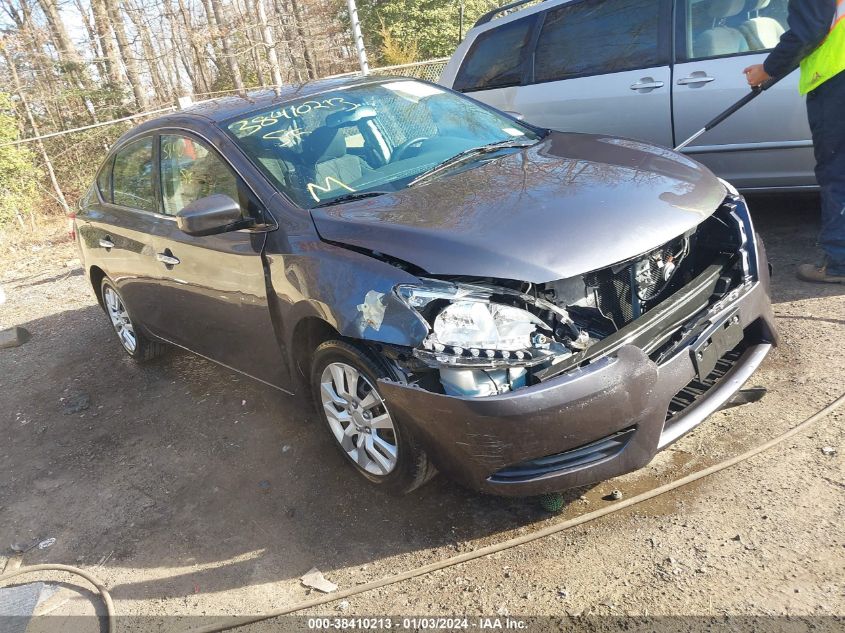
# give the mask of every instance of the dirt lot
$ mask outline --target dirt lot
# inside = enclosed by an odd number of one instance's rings
[[[795,281],[791,270],[812,251],[817,221],[813,199],[751,201],[775,270],[773,295],[783,343],[751,381],[771,390],[763,402],[720,412],[640,472],[569,493],[562,515],[548,515],[533,501],[482,497],[439,478],[409,497],[391,498],[369,488],[344,464],[302,402],[201,359],[178,351],[142,367],[125,357],[77,264],[71,245],[49,248],[9,263],[0,279],[7,301],[0,309],[0,328],[22,324],[33,339],[18,349],[0,350],[0,571],[12,554],[9,544],[53,536],[54,546],[26,553],[23,564],[64,563],[92,569],[112,590],[118,614],[162,617],[261,613],[308,597],[298,578],[314,566],[343,589],[511,537],[613,503],[602,498],[615,488],[629,496],[744,451],[793,425],[845,392],[845,287],[812,286]],[[804,434],[740,466],[631,509],[519,548],[312,611],[332,615],[572,615],[845,615],[845,413],[840,411]],[[97,601],[89,592],[64,589],[40,608],[55,615],[93,613]],[[183,627],[197,623],[188,618],[161,621]]]

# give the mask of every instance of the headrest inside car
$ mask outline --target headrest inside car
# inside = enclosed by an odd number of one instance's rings
[[[708,10],[710,18],[719,19],[731,17],[740,13],[745,8],[745,0],[711,0]]]

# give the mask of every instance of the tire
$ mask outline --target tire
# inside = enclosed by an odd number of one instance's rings
[[[372,483],[389,492],[396,494],[406,494],[421,486],[435,475],[436,471],[423,450],[378,393],[377,384],[379,378],[397,379],[387,367],[362,349],[342,340],[329,340],[318,346],[313,355],[309,380],[316,410],[326,426],[336,447],[358,473]]]
[[[167,345],[150,339],[137,328],[126,308],[122,297],[112,281],[105,277],[101,283],[101,294],[103,307],[110,321],[122,347],[127,354],[137,361],[142,362],[151,360],[160,356],[167,350]]]

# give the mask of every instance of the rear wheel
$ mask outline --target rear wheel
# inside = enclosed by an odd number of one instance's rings
[[[379,392],[377,379],[387,377],[395,379],[388,371],[362,350],[343,341],[333,340],[320,344],[314,355],[310,380],[318,413],[325,422],[338,449],[361,475],[373,483],[397,493],[408,493],[428,481],[436,472],[422,449],[397,418]]]
[[[133,358],[140,361],[150,360],[159,356],[167,349],[165,344],[151,340],[141,333],[131,319],[122,297],[111,280],[104,278],[101,285],[101,293],[104,307],[120,343],[124,350]]]

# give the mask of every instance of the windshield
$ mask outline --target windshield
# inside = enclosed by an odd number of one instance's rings
[[[241,147],[278,187],[300,206],[307,208],[344,201],[362,195],[396,191],[407,187],[419,176],[436,168],[442,169],[444,161],[471,149],[507,141],[533,143],[539,137],[527,127],[461,96],[429,84],[410,80],[395,80],[340,89],[283,104],[229,123],[227,128]],[[500,151],[508,151],[506,143]]]

